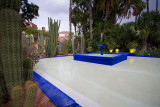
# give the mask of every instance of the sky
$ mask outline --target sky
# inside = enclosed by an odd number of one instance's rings
[[[32,22],[36,24],[38,27],[38,29],[42,29],[42,27],[45,27],[47,31],[48,29],[48,17],[52,17],[50,18],[57,20],[61,20],[61,23],[59,31],[61,32],[62,31],[69,31],[69,0],[28,0],[31,4],[31,2],[39,6],[39,17],[37,19],[33,19]],[[149,5],[150,11],[156,9],[156,0],[148,0],[150,1]],[[132,16],[131,15],[130,19],[123,19],[121,23],[122,24],[126,22],[134,21],[136,19]],[[158,9],[160,12],[160,0],[159,1],[159,9]],[[72,31],[74,31],[74,27],[72,25]],[[143,10],[146,11],[146,10],[147,9]],[[147,0],[142,0],[145,1]]]

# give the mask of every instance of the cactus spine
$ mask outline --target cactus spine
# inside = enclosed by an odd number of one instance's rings
[[[8,92],[11,92],[11,88],[16,85],[22,85],[22,57],[21,52],[22,54],[21,43],[21,32],[20,28],[21,20],[20,15],[16,11],[9,9],[2,9],[0,12],[0,37],[1,35],[0,47],[2,52],[0,55],[1,55],[2,67],[3,65],[2,69],[4,76],[5,81]]]
[[[22,88],[18,85],[14,87],[13,86],[12,93],[12,107],[22,107],[22,102],[21,104],[22,98],[21,99],[22,95]]]
[[[1,0],[0,5],[0,10],[5,8],[9,8],[14,10],[18,12],[19,12],[21,4],[20,0]]]
[[[35,83],[31,81],[27,81],[25,85],[25,93],[26,97],[25,100],[24,107],[34,107],[37,90],[37,86],[36,83]]]
[[[31,35],[29,36],[24,33],[26,32],[22,32],[22,44],[23,54],[23,58],[31,57],[33,54],[33,47],[34,39],[33,35]]]
[[[58,33],[58,32],[60,25],[60,20],[59,22],[54,20],[54,23],[51,18],[48,18],[48,22],[49,34],[49,38],[47,42],[46,51],[46,56],[52,57],[50,56],[55,56],[57,48]]]
[[[29,80],[33,80],[32,79],[33,75],[32,77],[33,73],[33,65],[34,63],[32,59],[31,58],[27,58],[24,60],[23,67],[24,75],[24,79],[25,81]]]
[[[85,45],[85,41],[84,36],[85,35],[81,34],[81,53],[84,53]]]

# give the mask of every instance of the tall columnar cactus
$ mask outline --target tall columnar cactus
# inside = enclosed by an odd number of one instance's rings
[[[26,58],[23,63],[23,68],[24,74],[23,72],[24,76],[24,81],[28,80],[32,80],[33,75],[32,77],[33,73],[33,63],[34,63],[32,59],[30,58]]]
[[[13,86],[12,93],[12,97],[11,95],[12,99],[12,107],[22,107],[22,88],[18,85],[14,87]]]
[[[33,53],[33,49],[34,39],[33,35],[28,36],[28,35],[25,34],[25,32],[22,32],[22,44],[23,54],[23,58],[32,57]]]
[[[2,9],[9,8],[15,10],[19,12],[21,5],[21,4],[20,0],[1,0],[0,3],[0,11]]]
[[[81,53],[84,53],[85,45],[85,39],[83,34],[81,34]]]
[[[25,85],[25,93],[26,97],[25,100],[24,107],[34,107],[37,90],[37,86],[36,83],[35,83],[31,81],[27,81]]]
[[[54,23],[51,18],[48,18],[48,22],[49,34],[49,38],[47,42],[46,51],[46,56],[52,57],[50,56],[55,56],[57,48],[58,35],[58,31],[60,26],[60,21],[55,21],[54,19]]]
[[[38,50],[40,54],[43,54],[44,50],[44,40],[43,31],[40,31],[40,36],[38,36],[38,41],[39,39],[38,44]]]
[[[5,81],[8,92],[10,93],[13,86],[18,85],[22,85],[22,54],[21,41],[21,26],[20,28],[21,23],[21,19],[20,15],[16,11],[9,9],[2,9],[0,12],[0,46],[1,54],[0,54],[2,66],[3,66],[2,69],[4,76]]]

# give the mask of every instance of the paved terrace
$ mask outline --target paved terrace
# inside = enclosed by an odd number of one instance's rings
[[[104,65],[84,62],[78,61],[74,61],[72,56],[66,56],[68,57],[63,57],[49,58],[41,59],[39,63],[35,66],[34,70],[40,75],[62,91],[68,95],[72,98],[79,104],[84,107],[97,107],[99,106],[108,107],[160,107],[160,58],[156,58],[134,57],[128,57],[128,60],[117,64],[113,66]]]

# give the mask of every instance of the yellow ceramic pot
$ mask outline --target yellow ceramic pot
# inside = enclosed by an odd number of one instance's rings
[[[136,51],[136,49],[129,49],[130,53],[135,53]]]
[[[113,49],[109,49],[109,52],[112,53],[113,51]]]
[[[115,49],[115,52],[118,53],[119,53],[119,49]]]

